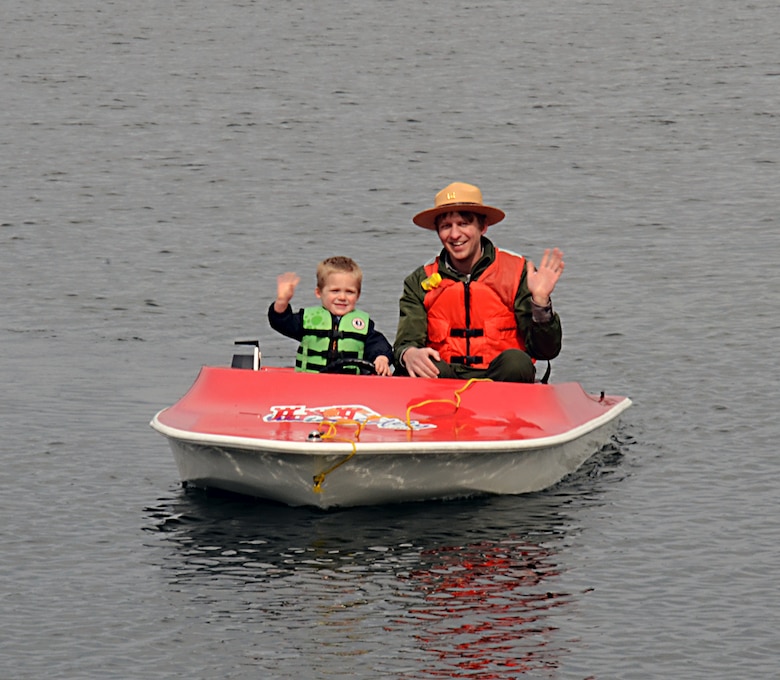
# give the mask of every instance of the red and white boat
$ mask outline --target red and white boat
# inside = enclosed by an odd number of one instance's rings
[[[308,505],[324,508],[463,497],[484,494],[520,494],[545,489],[577,469],[612,438],[620,415],[632,403],[628,397],[587,394],[578,383],[531,384],[296,372],[292,368],[258,367],[258,354],[255,349],[253,369],[204,366],[192,387],[176,404],[157,413],[150,425],[168,439],[183,483],[245,494],[295,506]]]

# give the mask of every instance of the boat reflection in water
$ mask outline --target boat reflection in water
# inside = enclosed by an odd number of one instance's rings
[[[423,602],[409,608],[406,620],[419,628],[415,635],[421,647],[435,657],[434,668],[426,671],[427,677],[470,678],[514,678],[523,673],[555,670],[559,665],[559,654],[551,610],[570,605],[571,599],[567,594],[555,591],[555,579],[559,574],[555,559],[555,550],[519,539],[508,538],[499,542],[485,542],[462,546],[452,546],[423,551],[419,560],[427,566],[409,573],[407,578],[423,595]]]
[[[289,507],[196,490],[178,491],[147,510],[148,547],[170,582],[166,592],[171,608],[182,613],[169,635],[186,640],[231,640],[236,649],[220,647],[218,651],[237,655],[260,676],[285,671],[320,677],[338,667],[341,677],[423,678],[427,677],[510,678],[554,675],[570,653],[571,637],[560,628],[580,603],[582,593],[570,593],[561,578],[571,560],[570,537],[580,512],[599,503],[600,489],[619,465],[623,455],[614,448],[598,455],[560,486],[542,493],[455,501],[362,507],[332,511]]]

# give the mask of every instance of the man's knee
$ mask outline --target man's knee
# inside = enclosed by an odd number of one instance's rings
[[[529,355],[520,350],[514,349],[510,349],[504,351],[491,362],[486,372],[486,377],[499,381],[531,383],[535,381],[535,367]]]
[[[460,377],[451,365],[444,361],[435,361],[434,359],[434,363],[439,371],[438,378],[443,378],[454,379]]]

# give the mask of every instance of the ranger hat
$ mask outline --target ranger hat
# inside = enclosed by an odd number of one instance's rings
[[[413,217],[413,222],[420,227],[433,230],[436,228],[435,221],[438,216],[445,213],[468,211],[486,216],[486,226],[498,223],[505,217],[505,213],[500,209],[483,204],[482,193],[478,187],[460,182],[454,182],[443,189],[436,194],[433,208],[422,211]]]

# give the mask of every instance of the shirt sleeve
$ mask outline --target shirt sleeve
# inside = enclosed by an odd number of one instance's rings
[[[552,304],[546,307],[542,307],[533,303],[531,294],[527,286],[525,267],[520,282],[515,300],[515,311],[519,330],[522,335],[528,353],[533,359],[550,360],[556,357],[560,353],[562,345],[562,328],[560,318],[552,309]]]
[[[386,356],[392,366],[394,359],[392,346],[383,334],[376,329],[373,320],[369,320],[369,327],[366,339],[365,356],[367,360],[372,362],[380,356]]]
[[[268,318],[270,326],[276,331],[299,342],[303,336],[303,312],[302,308],[298,313],[293,313],[291,305],[288,304],[287,308],[281,313],[277,313],[274,308],[274,304],[271,304],[268,311]]]
[[[399,321],[393,349],[397,366],[401,365],[401,357],[404,351],[411,347],[421,348],[426,346],[427,340],[427,315],[424,304],[424,298],[425,292],[421,285],[425,275],[424,267],[420,267],[407,277],[404,282],[403,291],[399,303]]]

